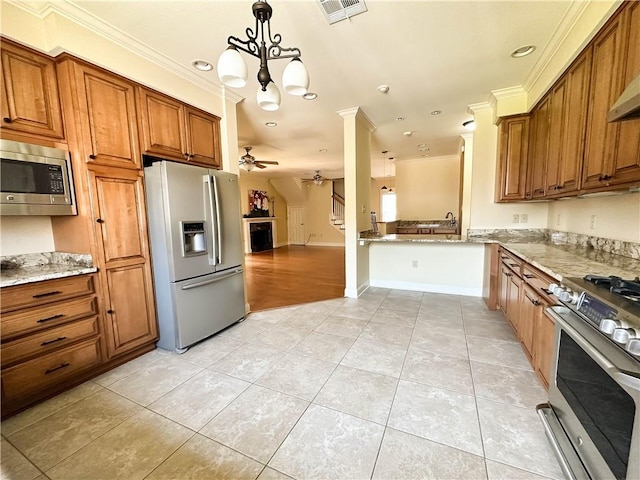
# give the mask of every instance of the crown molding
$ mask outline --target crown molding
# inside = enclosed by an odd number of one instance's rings
[[[352,107],[352,108],[340,110],[336,112],[339,115],[344,118],[355,118],[363,123],[367,129],[371,132],[375,131],[377,127],[360,107]]]
[[[479,112],[487,110],[490,110],[494,107],[488,102],[481,102],[479,103],[471,104],[467,106],[467,110],[470,114],[474,115]]]
[[[26,0],[2,0],[42,20],[53,14],[60,16],[116,44],[154,64],[205,90],[218,96],[223,99],[226,97],[237,103],[244,98],[234,92],[224,91],[224,87],[213,81],[206,80],[190,69],[180,64],[97,17],[81,7],[66,0],[57,0],[53,2],[46,2],[44,5]],[[37,8],[38,4],[42,8]]]

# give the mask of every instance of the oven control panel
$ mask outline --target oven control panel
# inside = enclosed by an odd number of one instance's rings
[[[608,319],[615,319],[618,312],[614,309],[594,298],[584,291],[579,297],[576,308],[577,311],[586,317],[599,328],[603,320]]]

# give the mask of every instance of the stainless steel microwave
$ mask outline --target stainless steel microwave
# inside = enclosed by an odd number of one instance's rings
[[[64,150],[19,142],[4,140],[0,140],[0,215],[41,215],[45,216],[62,215],[73,215],[77,214],[71,169],[69,152]]]

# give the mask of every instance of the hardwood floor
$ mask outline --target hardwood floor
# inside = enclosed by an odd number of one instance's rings
[[[269,251],[245,255],[247,296],[251,311],[255,311],[340,297],[344,297],[345,279],[344,247],[285,246]]]

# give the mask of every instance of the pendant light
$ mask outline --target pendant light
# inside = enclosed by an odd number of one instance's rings
[[[385,150],[386,151],[382,151],[383,157],[383,178],[386,178],[386,154],[389,152]],[[385,184],[381,187],[381,190],[384,194],[388,189]]]

